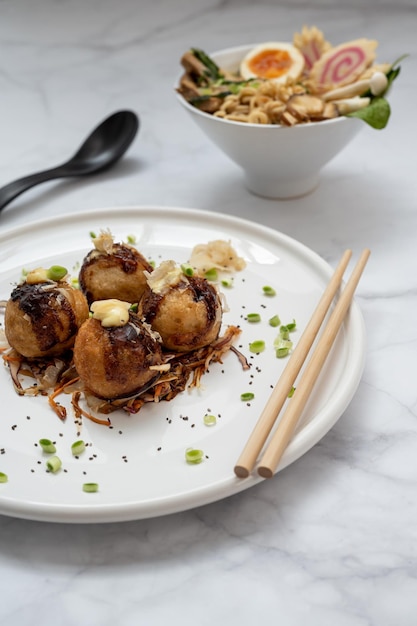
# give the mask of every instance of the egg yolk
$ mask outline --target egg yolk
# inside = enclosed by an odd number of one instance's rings
[[[289,53],[285,50],[263,50],[249,60],[248,65],[251,72],[257,76],[267,79],[271,79],[280,77],[288,71],[292,65],[293,61]]]

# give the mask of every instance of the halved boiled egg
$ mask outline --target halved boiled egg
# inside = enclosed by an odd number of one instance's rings
[[[243,59],[240,66],[240,74],[244,79],[257,78],[272,80],[276,82],[284,83],[289,79],[296,80],[302,73],[304,68],[305,62],[303,54],[294,46],[290,43],[284,42],[268,42],[259,45],[252,49]]]

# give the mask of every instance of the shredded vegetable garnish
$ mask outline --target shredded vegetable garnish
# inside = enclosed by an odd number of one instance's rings
[[[0,472],[0,483],[4,483],[8,482],[8,477],[6,473]]]
[[[98,483],[89,482],[83,484],[83,491],[87,493],[93,493],[98,492],[99,488],[99,487]]]
[[[215,415],[210,414],[206,414],[203,419],[206,426],[212,426],[216,424],[217,423],[217,419]]]
[[[62,463],[61,459],[57,456],[51,456],[46,463],[46,466],[49,472],[54,473],[55,473],[61,468],[62,464]]]
[[[67,408],[56,400],[62,394],[70,394],[72,408],[77,419],[84,417],[96,423],[107,426],[112,425],[109,418],[102,419],[97,414],[107,414],[120,409],[130,414],[138,413],[145,404],[151,402],[170,401],[187,388],[200,388],[202,376],[207,373],[211,364],[216,362],[221,363],[224,355],[230,351],[236,355],[244,370],[249,369],[249,365],[242,353],[232,345],[242,332],[238,326],[228,326],[223,334],[208,346],[185,353],[165,353],[165,360],[169,367],[168,371],[161,370],[161,375],[148,390],[132,397],[115,400],[102,400],[88,394],[81,383],[74,366],[71,353],[59,359],[39,360],[26,359],[14,351],[9,351],[1,356],[9,368],[16,392],[20,395],[47,396],[49,405],[61,420],[65,421],[67,414]],[[20,380],[23,376],[34,380],[30,386],[24,386]],[[51,380],[47,375],[52,365],[55,373]],[[84,399],[91,411],[87,410],[80,404]]]
[[[247,402],[253,400],[255,397],[254,393],[250,392],[244,392],[246,393],[242,393],[240,397],[241,400]]]
[[[276,293],[275,289],[270,286],[266,286],[268,285],[262,287],[262,292],[263,290],[264,295],[271,297],[276,295]]]
[[[203,451],[199,449],[187,448],[185,452],[185,459],[187,463],[192,464],[198,464],[202,462],[204,458],[204,453]]]
[[[263,352],[265,349],[265,341],[261,340],[255,340],[249,344],[249,352],[257,354]]]
[[[249,323],[257,323],[261,321],[261,315],[258,313],[249,313],[246,318]]]
[[[71,451],[74,456],[77,456],[81,454],[85,451],[86,447],[85,442],[82,440],[78,440],[71,445]]]
[[[39,444],[42,448],[43,452],[50,454],[54,454],[56,451],[56,447],[54,443],[50,440],[46,438],[43,438],[39,440]]]
[[[269,325],[273,327],[278,327],[281,323],[281,321],[278,315],[275,315],[269,319]]]

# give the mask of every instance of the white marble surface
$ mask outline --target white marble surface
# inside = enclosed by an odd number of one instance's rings
[[[132,108],[141,115],[141,132],[126,158],[113,170],[94,179],[49,183],[23,195],[0,214],[0,230],[44,217],[112,205],[160,204],[204,209],[252,218],[297,238],[334,265],[345,246],[357,253],[367,245],[373,253],[357,293],[368,331],[367,361],[361,384],[348,409],[330,433],[304,457],[272,479],[238,495],[198,509],[152,520],[98,525],[61,525],[0,517],[0,624],[23,626],[52,620],[62,625],[233,624],[248,626],[267,620],[287,626],[413,626],[417,618],[417,535],[416,290],[417,179],[416,174],[416,44],[417,8],[414,0],[385,1],[295,0],[278,4],[272,1],[186,0],[143,1],[0,0],[0,185],[66,159],[95,124],[117,108]],[[393,112],[388,128],[380,133],[367,128],[323,172],[320,185],[310,196],[290,201],[271,201],[252,196],[244,189],[240,172],[191,123],[175,101],[172,85],[179,71],[178,58],[191,44],[210,50],[253,41],[285,38],[304,23],[317,23],[333,42],[364,36],[380,40],[379,58],[389,61],[409,52],[390,99]]]

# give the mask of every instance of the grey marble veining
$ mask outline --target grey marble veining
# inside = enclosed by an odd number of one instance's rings
[[[199,0],[143,1],[1,0],[0,11],[0,186],[18,177],[58,163],[70,156],[92,127],[116,108],[132,108],[141,115],[140,135],[126,158],[114,170],[95,178],[46,184],[22,196],[0,214],[0,230],[50,216],[107,206],[156,204],[204,209],[254,219],[298,239],[334,265],[344,247],[371,247],[372,255],[356,294],[367,327],[367,360],[359,388],[347,410],[326,437],[298,461],[273,478],[235,496],[193,510],[155,519],[99,525],[49,524],[0,516],[0,625],[26,626],[52,620],[64,626],[161,625],[166,623],[204,626],[215,623],[248,626],[264,621],[290,626],[414,626],[417,619],[417,479],[416,350],[416,254],[417,213],[415,80],[417,7],[414,1],[343,2],[338,0],[275,2],[251,2]],[[316,23],[335,44],[362,36],[379,39],[379,58],[390,61],[409,53],[390,97],[393,118],[382,133],[366,128],[322,173],[320,185],[311,195],[291,201],[272,201],[253,196],[244,189],[241,172],[203,136],[178,107],[173,89],[182,52],[192,44],[210,50],[255,41],[286,38],[305,23]]]

